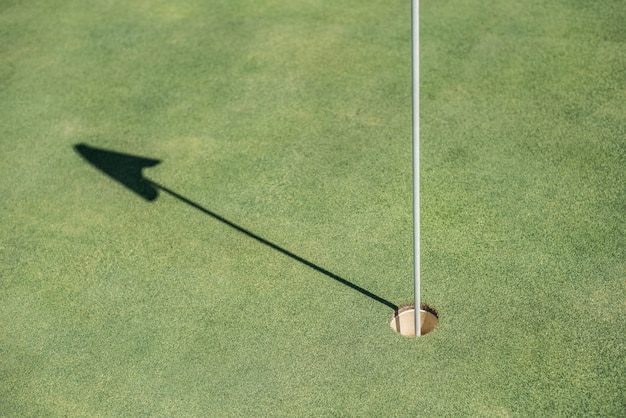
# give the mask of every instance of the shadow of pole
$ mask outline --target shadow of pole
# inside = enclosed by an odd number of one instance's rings
[[[76,144],[73,149],[92,165],[146,200],[153,201],[158,197],[158,189],[182,202],[223,223],[241,233],[283,254],[372,299],[396,311],[398,310],[398,306],[383,298],[285,249],[259,236],[166,187],[143,176],[142,168],[155,166],[162,161],[97,148],[84,144]]]
[[[168,194],[221,222],[251,238],[291,258],[331,278],[346,286],[347,286],[372,299],[383,304],[396,311],[398,306],[381,297],[376,295],[361,287],[293,253],[243,228],[236,224],[190,200],[166,187],[151,180],[147,180],[156,188]]]

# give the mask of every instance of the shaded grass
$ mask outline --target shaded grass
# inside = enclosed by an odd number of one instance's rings
[[[59,1],[0,4],[0,263],[0,416],[123,416],[146,415],[231,416],[584,415],[619,416],[624,409],[625,173],[624,11],[619,1],[507,3],[487,0],[476,3],[453,1],[422,3],[422,127],[423,299],[439,310],[441,323],[433,333],[416,341],[398,336],[388,327],[389,308],[165,196],[147,204],[81,161],[70,148],[78,142],[164,160],[146,172],[149,177],[260,236],[398,305],[411,301],[410,71],[409,6],[406,2],[285,2],[281,1],[89,2]]]

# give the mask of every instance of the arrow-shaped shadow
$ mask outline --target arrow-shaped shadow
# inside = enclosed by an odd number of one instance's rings
[[[303,258],[284,248],[265,239],[219,215],[166,187],[143,176],[142,169],[146,167],[153,167],[162,161],[97,148],[84,144],[76,144],[73,149],[92,165],[146,200],[153,201],[157,198],[160,190],[249,237],[299,262],[376,301],[381,303],[394,310],[398,311],[398,306],[379,296]]]

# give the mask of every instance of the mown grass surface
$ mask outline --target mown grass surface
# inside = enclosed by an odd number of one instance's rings
[[[439,310],[441,321],[435,332],[417,340],[397,336],[388,326],[390,308],[162,193],[156,201],[147,203],[86,163],[71,148],[78,143],[163,160],[145,175],[228,220],[397,305],[412,301],[410,63],[410,4],[405,1],[161,1],[60,1],[0,2],[0,416],[471,416],[621,415],[626,408],[625,265],[626,105],[626,11],[620,1],[507,2],[494,0],[421,2],[423,299]]]

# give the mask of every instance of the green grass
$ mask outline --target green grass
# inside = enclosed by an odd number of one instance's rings
[[[620,0],[576,1],[422,1],[421,14],[422,298],[441,312],[437,330],[417,340],[396,335],[387,325],[392,311],[387,306],[251,238],[164,193],[154,202],[144,201],[85,162],[71,148],[78,143],[163,160],[144,175],[239,226],[398,306],[412,301],[410,6],[409,1],[133,1],[0,1],[0,416],[622,416],[626,408],[626,104],[626,10]]]

